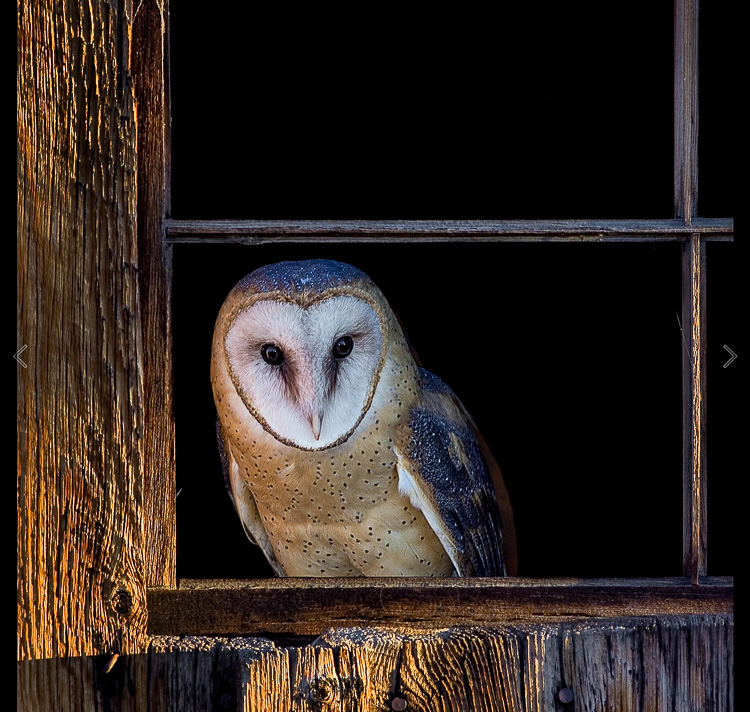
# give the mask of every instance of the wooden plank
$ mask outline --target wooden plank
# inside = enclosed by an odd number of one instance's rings
[[[134,220],[136,201],[135,103],[130,80],[130,3],[56,3],[46,0],[18,5],[17,142],[17,306],[18,344],[28,346],[22,355],[28,367],[17,366],[17,486],[18,658],[129,653],[145,646],[146,616],[141,464],[143,365],[138,293],[138,247]]]
[[[690,226],[696,218],[698,197],[698,121],[699,115],[698,92],[698,23],[699,5],[698,0],[675,0],[674,41],[674,216],[683,219],[686,226]]]
[[[287,659],[282,661],[282,674],[288,668],[288,674],[278,688],[272,678],[253,685],[249,680],[243,691],[244,709],[250,712],[263,712],[269,709],[284,709],[284,691],[288,691],[286,696],[291,710],[345,710],[353,712],[372,709],[371,686],[369,676],[371,666],[369,652],[360,646],[328,647],[313,645],[302,648],[290,648],[285,650]],[[268,699],[269,691],[283,691],[276,699]],[[249,665],[250,672],[256,665]]]
[[[149,674],[153,674],[146,655],[105,655],[96,656],[65,657],[18,661],[17,666],[17,712],[37,712],[41,710],[54,710],[58,712],[96,712],[115,709],[121,712],[135,712],[142,710],[168,709],[155,706],[149,707]]]
[[[686,229],[683,220],[629,220],[596,221],[592,220],[498,221],[476,220],[422,221],[378,220],[349,220],[345,221],[317,220],[295,221],[291,220],[207,221],[168,220],[166,224],[166,239],[173,244],[201,242],[218,242],[252,244],[283,241],[288,242],[326,242],[349,241],[367,242],[408,241],[432,242],[439,241],[544,241],[587,242],[615,241],[622,242],[684,240],[693,232],[699,231],[709,239],[728,240],[732,238],[733,224],[732,219],[703,219],[694,221],[692,229]]]
[[[258,635],[279,634],[316,635],[324,628],[373,625],[397,627],[405,625],[434,627],[499,623],[517,620],[549,620],[579,617],[619,617],[623,616],[710,613],[727,613],[733,610],[733,579],[705,579],[700,586],[689,585],[684,579],[585,580],[575,579],[394,579],[276,579],[245,581],[183,581],[178,589],[148,589],[149,632],[155,635],[227,635],[231,634]]]
[[[696,709],[733,711],[733,615],[682,615],[456,627],[342,628],[327,630],[309,645],[287,647],[262,638],[155,637],[145,654],[120,656],[111,666],[106,656],[22,661],[17,664],[17,709],[21,712],[41,710],[96,710],[204,712],[208,710],[240,709],[249,712],[305,710],[345,710],[352,712],[401,709],[429,712],[539,712],[575,710],[650,712]]]
[[[274,653],[278,650],[270,641],[248,638],[208,638],[197,636],[187,636],[183,638],[167,637],[152,640],[148,655],[150,673],[149,682],[149,710],[178,710],[182,712],[203,712],[207,710],[232,710],[241,709],[237,683],[243,661],[257,659],[261,652],[269,653],[276,664]],[[274,671],[278,671],[278,665],[274,665]]]
[[[488,712],[536,712],[571,709],[610,712],[697,709],[732,710],[733,624],[732,616],[706,616],[696,615],[581,621],[558,623],[446,628],[434,632],[417,629],[345,629],[325,632],[311,647],[286,650],[288,660],[294,660],[295,673],[289,677],[288,695],[294,709],[396,710],[450,712],[481,710]],[[345,700],[334,695],[318,708],[309,696],[309,680],[326,680],[328,690],[341,690],[344,680],[332,660],[346,652],[358,654],[360,668],[345,667],[345,675],[361,676],[356,684],[348,684],[353,696]],[[247,674],[241,682],[249,699],[258,692],[250,687],[259,684]],[[248,664],[248,671],[258,665],[272,663],[271,653],[263,653]],[[271,700],[284,710],[284,692],[279,692]],[[328,656],[319,649],[322,645],[330,648]]]
[[[706,243],[699,235],[694,235],[682,245],[682,332],[684,345],[682,362],[683,414],[683,573],[696,584],[707,572],[707,509],[706,448]]]
[[[254,651],[245,657],[238,671],[238,690],[237,695],[239,702],[237,709],[243,712],[264,712],[268,710],[275,710],[279,712],[289,712],[292,707],[292,694],[291,696],[289,654],[288,650],[272,646],[267,650]]]
[[[398,677],[393,695],[405,701],[407,709],[446,710],[484,709],[490,712],[515,712],[523,709],[524,669],[524,655],[521,649],[525,635],[513,629],[495,629],[478,628],[458,630],[440,634],[404,634],[403,653],[397,673]]]
[[[163,224],[167,209],[168,109],[166,97],[166,20],[169,10],[165,2],[148,0],[139,3],[133,24],[133,71],[138,123],[137,139],[138,175],[137,220],[141,317],[143,328],[143,378],[144,382],[143,433],[144,520],[147,548],[145,577],[148,586],[174,586],[176,582],[176,508],[175,431],[173,412],[171,318],[171,248],[164,243]]]

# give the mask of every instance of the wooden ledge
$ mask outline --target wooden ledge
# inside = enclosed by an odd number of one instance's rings
[[[633,616],[733,613],[733,579],[710,577],[695,585],[682,578],[652,579],[426,579],[419,578],[351,579],[279,579],[182,581],[177,589],[155,588],[148,590],[148,632],[152,635],[253,635],[274,634],[313,635],[327,628],[366,626],[398,626],[441,627],[468,625],[485,625],[528,620],[570,620],[582,618],[613,618]]]

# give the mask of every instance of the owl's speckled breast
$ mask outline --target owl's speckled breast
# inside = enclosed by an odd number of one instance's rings
[[[376,433],[374,438],[354,437],[344,444],[329,450],[302,456],[294,452],[282,453],[278,447],[257,447],[243,475],[254,495],[265,527],[273,542],[277,559],[289,576],[412,575],[450,575],[453,567],[443,548],[423,517],[398,490],[396,459],[387,438],[378,441]]]
[[[418,394],[416,376],[413,370],[390,365],[383,374],[370,410],[350,438],[338,446],[314,452],[305,451],[282,444],[265,431],[239,404],[228,433],[242,478],[251,491],[278,561],[288,576],[451,576],[453,565],[436,535],[423,516],[398,489],[397,458],[393,448],[394,423],[398,423]]]

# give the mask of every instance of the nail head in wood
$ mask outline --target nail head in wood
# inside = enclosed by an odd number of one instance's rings
[[[560,702],[564,704],[570,704],[573,700],[573,691],[569,688],[565,687],[560,689],[557,695]]]
[[[400,697],[394,697],[391,702],[391,707],[394,712],[402,712],[407,709],[407,702],[404,698]]]

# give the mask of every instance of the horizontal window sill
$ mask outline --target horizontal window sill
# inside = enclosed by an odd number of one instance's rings
[[[234,580],[183,580],[176,589],[152,588],[147,591],[149,631],[151,635],[253,635],[274,634],[312,635],[330,627],[389,626],[443,627],[467,625],[488,625],[520,621],[556,620],[731,613],[733,609],[733,577],[707,577],[695,585],[685,578],[608,579],[453,578],[449,579],[401,578],[309,578]]]

